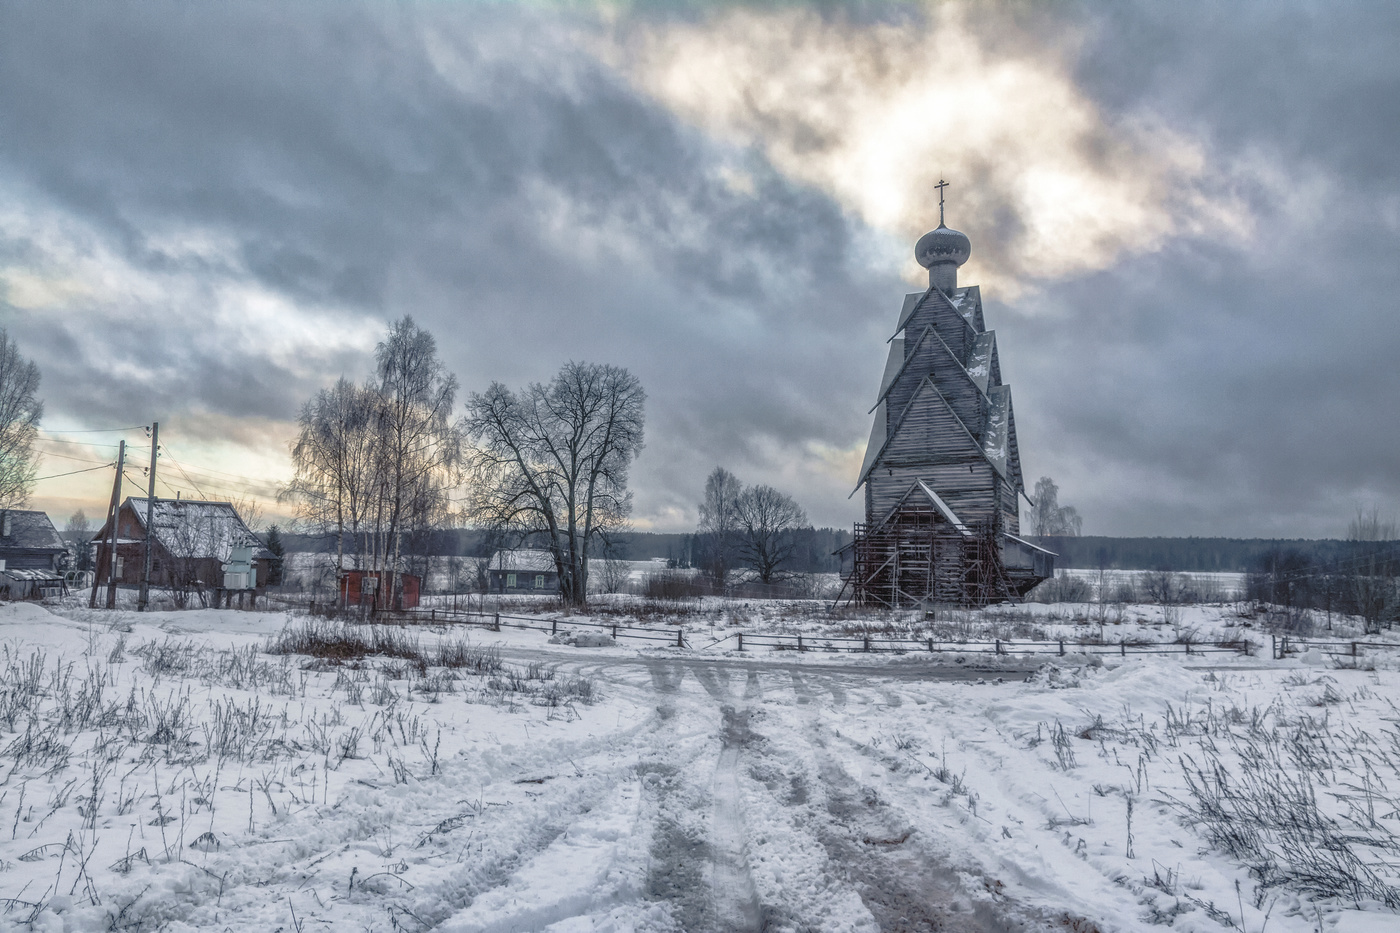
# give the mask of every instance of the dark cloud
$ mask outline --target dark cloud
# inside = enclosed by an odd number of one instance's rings
[[[0,6],[0,189],[13,208],[0,222],[0,263],[44,278],[116,270],[92,288],[40,307],[11,294],[5,324],[43,368],[51,420],[128,423],[151,419],[256,445],[256,431],[286,422],[319,384],[367,373],[374,332],[405,312],[432,330],[466,390],[546,378],[569,357],[616,362],[637,372],[650,393],[648,447],[634,474],[639,516],[676,516],[691,510],[712,465],[794,488],[815,521],[845,524],[856,516],[847,477],[821,461],[821,453],[858,444],[905,285],[868,258],[879,239],[822,193],[786,178],[757,153],[703,136],[588,51],[604,32],[584,14],[506,6],[42,4]],[[1075,78],[1112,122],[1153,118],[1206,148],[1206,186],[1254,216],[1256,230],[1235,240],[1187,233],[1098,273],[1049,282],[1011,304],[989,291],[989,324],[998,330],[1028,474],[1053,473],[1096,533],[1332,534],[1358,503],[1400,503],[1400,440],[1385,422],[1400,395],[1394,315],[1400,67],[1387,48],[1397,14],[1380,5],[1308,6],[1095,5],[1074,9],[972,15],[994,52],[1014,56],[1034,34],[1076,50]],[[999,240],[1014,240],[1023,215],[1007,206],[979,222]],[[856,15],[899,24],[908,9],[860,4]],[[265,306],[239,324],[239,301],[286,309],[286,334]],[[1297,172],[1297,200],[1281,200],[1277,175]]]
[[[1154,254],[1129,259],[1100,274],[1048,285],[1043,294],[1002,312],[1016,322],[1007,335],[1020,348],[1010,372],[1023,388],[1020,425],[1029,469],[1053,469],[1094,526],[1110,533],[1187,534],[1340,535],[1358,506],[1400,507],[1400,436],[1388,424],[1400,398],[1400,329],[1395,323],[1400,225],[1396,185],[1400,171],[1400,62],[1386,50],[1400,31],[1400,12],[1384,5],[1177,4],[1093,5],[1078,75],[1113,120],[1146,117],[1190,132],[1205,143],[1218,196],[1248,205],[1254,231],[1237,237],[1179,237]]]

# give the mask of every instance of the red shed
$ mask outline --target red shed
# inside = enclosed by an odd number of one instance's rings
[[[375,609],[389,609],[389,599],[384,592],[389,576],[388,571],[345,570],[340,577],[340,595],[344,606],[369,606]],[[400,592],[399,605],[392,608],[403,609],[418,608],[421,588],[421,578],[413,574],[400,573],[395,576]]]

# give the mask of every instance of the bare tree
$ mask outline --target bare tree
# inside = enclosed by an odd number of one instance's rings
[[[39,370],[34,362],[24,359],[4,328],[0,326],[0,508],[13,508],[25,505],[38,468],[33,447],[44,405],[37,397],[40,380]]]
[[[392,324],[386,340],[377,345],[379,467],[384,496],[380,512],[386,520],[383,556],[387,562],[389,592],[397,598],[396,578],[402,559],[402,534],[412,526],[435,525],[444,512],[445,489],[452,483],[461,458],[463,440],[460,426],[450,418],[459,382],[439,361],[433,336],[406,316]]]
[[[697,532],[701,539],[703,551],[701,565],[716,587],[724,589],[734,565],[739,529],[737,504],[743,486],[734,474],[717,465],[707,478],[703,500],[699,506],[699,521]]]
[[[1080,536],[1083,521],[1073,506],[1059,506],[1058,501],[1058,488],[1050,477],[1041,477],[1035,485],[1034,506],[1028,517],[1034,534],[1042,536]]]
[[[624,524],[632,506],[627,484],[630,465],[643,447],[645,393],[636,377],[625,369],[611,365],[570,362],[547,384],[533,384],[517,393],[496,382],[468,400],[466,428],[475,445],[470,458],[474,485],[469,514],[491,529],[520,536],[535,535],[544,538],[556,561],[562,597],[571,605],[586,605],[589,562],[594,542]]]
[[[357,549],[357,567],[365,567],[366,534],[376,482],[377,437],[375,416],[378,394],[370,387],[360,387],[342,377],[331,388],[322,390],[304,405],[298,420],[300,429],[291,449],[296,475],[279,496],[279,500],[296,502],[298,520],[321,534],[335,532],[337,551],[335,569],[338,576],[345,569],[344,540],[348,532]]]
[[[167,550],[169,563],[166,573],[172,598],[177,609],[187,609],[192,595],[197,596],[201,607],[208,607],[208,594],[204,586],[212,581],[202,579],[201,573],[213,534],[210,518],[202,511],[177,503],[164,530],[162,538]]]
[[[771,486],[755,485],[745,488],[736,499],[734,505],[739,556],[758,576],[761,583],[770,584],[778,579],[784,565],[793,557],[797,544],[793,531],[807,525],[807,518],[803,509],[790,497]]]
[[[73,549],[73,565],[71,569],[82,572],[90,569],[90,542],[93,534],[91,524],[84,511],[80,508],[73,513],[68,520],[65,527],[65,537],[69,546]]]
[[[1369,511],[1359,510],[1348,526],[1348,539],[1352,544],[1353,554],[1346,587],[1355,613],[1363,618],[1367,634],[1378,634],[1383,623],[1389,624],[1400,611],[1400,599],[1396,591],[1396,578],[1400,565],[1396,542],[1400,540],[1400,528],[1394,520],[1382,517],[1379,509],[1374,508]]]
[[[625,558],[627,545],[614,534],[608,536],[603,542],[603,560],[601,580],[601,590],[605,593],[620,593],[624,591],[630,579],[631,565]]]

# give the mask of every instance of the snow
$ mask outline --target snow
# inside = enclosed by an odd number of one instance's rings
[[[1057,659],[1058,667],[1011,657],[997,670],[920,656],[728,652],[634,647],[605,638],[549,641],[549,633],[420,627],[398,633],[425,648],[462,639],[507,665],[497,676],[432,668],[421,675],[395,657],[336,665],[263,650],[301,618],[282,613],[208,610],[137,614],[0,603],[0,899],[0,929],[352,930],[725,930],[1036,929],[1313,930],[1365,933],[1396,928],[1395,913],[1373,900],[1319,897],[1288,883],[1265,886],[1190,819],[1186,763],[1215,759],[1236,774],[1264,736],[1315,739],[1330,758],[1312,771],[1319,811],[1357,839],[1400,833],[1395,712],[1400,672],[1341,668],[1321,653],[1282,661],[1238,656]],[[834,624],[801,612],[733,604],[716,624],[806,630]],[[1062,607],[1025,607],[982,623],[1070,631],[1099,628]],[[1149,607],[1128,606],[1118,627],[1165,639],[1172,628]],[[1225,607],[1188,607],[1177,624],[1234,630]],[[1363,849],[1386,884],[1397,884],[1393,852]],[[555,689],[587,681],[592,698]]]

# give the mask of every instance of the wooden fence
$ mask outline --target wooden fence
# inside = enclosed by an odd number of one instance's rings
[[[496,631],[511,629],[542,632],[551,636],[578,630],[599,631],[619,641],[630,640],[680,648],[747,651],[757,649],[798,652],[964,654],[984,654],[998,656],[1056,656],[1079,655],[1108,656],[1169,655],[1200,656],[1227,654],[1251,655],[1265,646],[1244,639],[1220,643],[1150,643],[1140,642],[1090,643],[1065,639],[1046,641],[992,639],[984,641],[943,641],[932,638],[904,638],[732,632],[702,644],[691,644],[702,635],[679,626],[656,628],[586,620],[571,616],[540,617],[437,607],[397,611],[380,611],[363,617],[363,621],[396,624],[454,624]],[[1332,657],[1364,657],[1367,652],[1400,649],[1400,643],[1353,640],[1318,640],[1272,635],[1268,646],[1274,660],[1316,649]],[[359,613],[312,601],[309,606],[312,613],[356,620]],[[308,609],[307,602],[271,598],[268,602]]]

